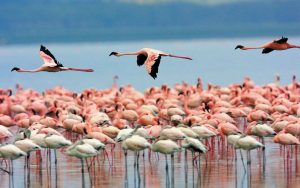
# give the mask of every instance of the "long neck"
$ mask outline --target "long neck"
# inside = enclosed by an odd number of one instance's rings
[[[124,53],[118,53],[119,56],[130,55],[138,55],[140,53],[138,52],[126,52]]]
[[[243,47],[242,50],[246,50],[255,49],[260,49],[265,47],[259,46],[257,47]]]
[[[190,113],[190,111],[188,107],[188,98],[186,95],[184,98],[184,110],[188,116]]]
[[[21,69],[20,69],[16,72],[31,72],[32,73],[37,72],[41,72],[42,71],[39,67],[38,69],[29,70]]]
[[[112,88],[117,88],[117,80],[119,80],[115,77],[113,77],[113,83]]]

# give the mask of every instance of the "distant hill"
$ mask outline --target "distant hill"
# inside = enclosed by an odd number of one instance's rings
[[[192,3],[204,5],[216,5],[228,3],[241,2],[248,2],[261,1],[259,0],[118,0],[116,1],[123,2],[135,3],[144,4],[150,4],[167,3],[179,3],[177,2],[184,3]]]
[[[288,35],[300,35],[300,0],[266,0],[262,1],[248,0],[213,0],[217,5],[206,5],[194,3],[190,0],[183,2],[179,0],[172,2],[141,4],[142,0],[38,0],[16,0],[12,1],[1,1],[0,6],[0,44],[23,43],[60,42],[95,41],[128,40],[151,39],[193,38],[206,37],[237,37],[271,35],[273,36]],[[205,2],[214,2],[209,0]]]

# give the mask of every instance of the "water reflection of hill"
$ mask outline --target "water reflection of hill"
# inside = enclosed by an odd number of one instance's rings
[[[51,42],[93,41],[114,40],[155,39],[177,38],[220,37],[231,37],[269,35],[294,35],[299,34],[300,18],[299,14],[300,8],[300,2],[296,0],[271,0],[262,2],[258,1],[254,1],[241,3],[237,2],[212,6],[207,6],[190,3],[139,4],[123,3],[116,1],[98,1],[94,0],[84,1],[69,1],[57,0],[51,1],[39,0],[25,1],[21,0],[1,2],[0,11],[0,43],[14,43]]]

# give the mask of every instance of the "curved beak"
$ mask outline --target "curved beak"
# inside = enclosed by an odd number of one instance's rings
[[[119,54],[116,52],[111,52],[109,56],[115,55]]]
[[[238,49],[240,49],[244,47],[245,46],[239,45],[238,44],[235,48],[235,50]]]
[[[15,67],[11,69],[11,72],[20,70],[20,68],[16,67]]]

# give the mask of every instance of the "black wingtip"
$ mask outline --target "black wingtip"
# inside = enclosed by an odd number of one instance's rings
[[[11,69],[11,72],[20,70],[20,68],[16,67],[15,67]]]
[[[245,46],[239,45],[238,44],[235,48],[235,50],[238,49],[240,49],[244,47]]]
[[[116,52],[111,52],[109,56],[115,55],[119,54]]]
[[[157,77],[157,75],[152,73],[149,73],[150,76],[155,80]]]
[[[40,49],[40,51],[43,51],[47,48],[41,44]]]

